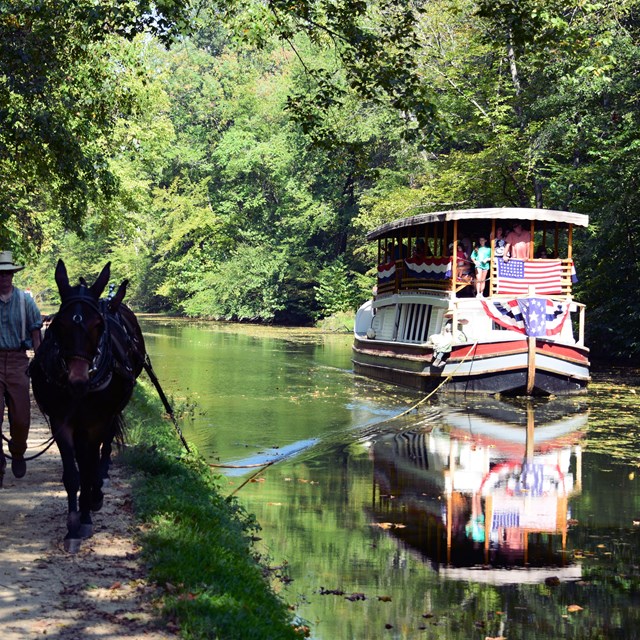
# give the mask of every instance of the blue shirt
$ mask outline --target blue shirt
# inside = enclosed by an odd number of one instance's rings
[[[31,336],[31,332],[42,327],[42,319],[41,314],[32,296],[14,287],[11,296],[7,302],[0,300],[0,350],[17,350],[23,348],[33,348]],[[25,305],[25,345],[22,345],[22,326],[21,303],[20,298],[24,295]]]

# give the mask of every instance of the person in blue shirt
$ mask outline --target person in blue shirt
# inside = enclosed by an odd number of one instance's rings
[[[491,249],[487,245],[487,239],[481,235],[478,239],[478,244],[471,255],[471,259],[475,266],[475,275],[476,297],[482,298],[484,293],[487,277],[489,271],[491,258]]]
[[[501,258],[504,256],[506,245],[506,239],[503,235],[503,230],[501,226],[496,227],[494,242],[494,256],[497,258]]]
[[[42,321],[41,314],[32,296],[28,293],[13,286],[13,275],[25,267],[13,263],[12,251],[0,251],[0,425],[6,405],[9,422],[10,436],[8,447],[12,462],[12,472],[17,479],[23,477],[26,472],[25,454],[30,425],[30,381],[28,375],[29,359],[26,351],[40,347]],[[0,449],[0,472],[3,476],[6,463],[4,452]]]

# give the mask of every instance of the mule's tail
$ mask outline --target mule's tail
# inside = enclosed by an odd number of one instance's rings
[[[114,442],[119,451],[125,446],[126,442],[126,423],[121,412],[115,416],[113,420],[113,437],[112,442]]]
[[[109,471],[111,464],[111,456],[114,443],[118,451],[121,451],[124,447],[126,439],[126,426],[125,421],[121,413],[114,416],[112,422],[112,428],[109,435],[102,443],[100,449],[100,460],[99,464],[100,472],[100,476],[104,482],[108,482],[109,475]]]

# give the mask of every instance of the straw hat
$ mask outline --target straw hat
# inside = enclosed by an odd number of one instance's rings
[[[24,269],[24,266],[14,264],[13,261],[12,251],[0,251],[0,272],[5,271],[16,272]]]
[[[445,312],[443,317],[446,319],[452,319],[454,314],[453,315],[453,311],[449,310]],[[464,325],[468,324],[469,320],[465,318],[458,318],[458,324],[464,324]]]

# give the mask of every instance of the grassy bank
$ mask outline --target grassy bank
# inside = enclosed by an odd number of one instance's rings
[[[162,407],[151,388],[139,383],[126,413],[128,444],[124,458],[132,473],[136,517],[143,525],[140,541],[151,578],[163,589],[162,610],[167,619],[178,625],[182,638],[201,639],[283,640],[303,637],[304,629],[294,629],[292,613],[268,584],[266,568],[261,566],[252,549],[252,538],[259,528],[253,517],[242,509],[236,501],[222,497],[216,476],[197,453],[187,454],[171,422],[162,417]]]

